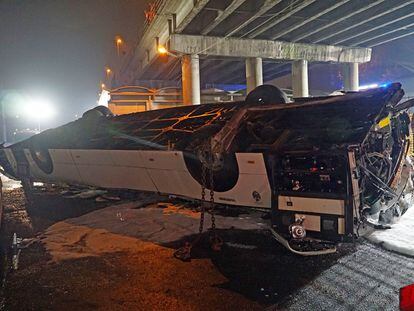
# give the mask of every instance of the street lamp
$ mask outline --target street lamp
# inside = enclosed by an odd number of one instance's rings
[[[112,72],[112,71],[108,66],[106,69],[106,77],[108,81],[110,76],[110,75]]]
[[[160,56],[167,56],[165,55],[171,56],[177,58],[181,57],[180,56],[180,54],[175,54],[169,51],[166,47],[162,45],[158,45],[157,50],[157,51]]]
[[[123,43],[123,41],[121,37],[116,37],[116,41],[115,39],[117,50],[117,55],[120,56],[120,47]]]
[[[168,54],[168,51],[164,46],[160,45],[158,47],[158,53],[162,55],[167,54]]]
[[[56,110],[48,99],[42,98],[29,98],[25,104],[24,108],[24,112],[28,118],[36,120],[38,124],[38,131],[41,132],[41,121],[53,118],[56,114]]]

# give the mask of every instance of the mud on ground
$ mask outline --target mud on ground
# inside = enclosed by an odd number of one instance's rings
[[[172,257],[174,250],[185,242],[195,239],[185,231],[195,232],[198,224],[197,212],[182,209],[179,204],[148,207],[137,203],[148,200],[148,196],[125,198],[123,202],[132,201],[136,206],[129,213],[125,205],[121,215],[114,212],[113,203],[81,199],[65,199],[58,193],[38,192],[34,204],[27,212],[23,192],[19,189],[6,192],[4,225],[2,229],[2,249],[8,249],[13,231],[21,238],[39,238],[28,247],[22,250],[18,270],[8,273],[3,294],[4,300],[0,310],[177,310],[285,310],[309,310],[313,309],[342,310],[396,309],[398,305],[398,288],[414,282],[412,273],[414,266],[413,260],[383,250],[367,243],[348,244],[340,248],[338,253],[328,256],[305,258],[293,255],[277,244],[265,230],[255,229],[245,230],[230,226],[229,213],[236,223],[251,221],[247,215],[234,214],[234,210],[222,211],[217,217],[220,224],[227,222],[227,227],[221,227],[218,232],[226,242],[221,252],[217,253],[211,251],[208,244],[208,234],[204,234],[200,243],[193,249],[191,262],[182,262]],[[181,238],[166,239],[152,223],[171,231],[172,236],[182,229]],[[110,216],[111,227],[102,226],[101,220],[106,221],[105,214]]]
[[[3,191],[3,215],[0,230],[0,254],[2,264],[0,268],[0,273],[2,281],[2,285],[0,288],[0,310],[7,310],[11,309],[10,300],[14,295],[13,288],[10,282],[17,273],[11,272],[11,260],[13,253],[12,246],[11,248],[14,233],[24,241],[33,239],[46,228],[55,223],[64,219],[78,216],[96,209],[101,208],[109,204],[105,203],[100,204],[92,201],[88,202],[84,200],[63,200],[59,194],[58,190],[47,193],[43,190],[37,192],[35,203],[30,208],[28,204],[22,188],[18,187],[11,187]],[[20,267],[28,267],[35,263],[40,263],[48,258],[47,254],[44,250],[42,245],[34,243],[33,245],[23,250],[19,264]],[[23,276],[22,283],[27,280]],[[24,290],[22,287],[18,290]],[[21,309],[22,306],[16,309]]]
[[[195,237],[188,237],[160,245],[120,234],[108,232],[103,233],[96,228],[83,228],[63,221],[107,206],[110,203],[97,203],[93,200],[65,199],[57,193],[39,192],[34,196],[35,201],[29,209],[21,189],[5,191],[5,210],[2,231],[2,245],[4,250],[10,251],[10,242],[14,232],[20,237],[26,239],[38,237],[48,228],[64,228],[70,226],[68,236],[77,237],[77,229],[80,237],[71,242],[60,241],[66,248],[79,254],[78,258],[56,261],[46,249],[43,243],[37,242],[22,250],[19,263],[19,270],[8,272],[4,293],[4,310],[66,310],[95,309],[120,310],[139,309],[145,310],[156,309],[173,310],[177,309],[192,310],[221,310],[225,309],[258,310],[282,299],[297,282],[306,282],[314,275],[307,273],[304,281],[300,269],[294,275],[279,273],[291,263],[292,258],[269,237],[260,232],[246,232],[242,230],[221,230],[222,237],[237,247],[224,246],[223,252],[219,254],[211,252],[208,245],[208,238],[205,234],[198,246],[193,251],[193,260],[188,264],[173,258],[173,251],[183,244],[184,240],[191,240]],[[197,221],[196,213],[167,205],[162,214],[167,215],[178,213]],[[286,256],[277,260],[285,264],[272,267],[266,264],[278,256],[281,250]],[[92,255],[86,252],[91,249],[91,245],[106,245],[102,251]],[[255,245],[253,249],[238,248],[237,245]],[[275,279],[272,275],[278,275],[276,283],[284,285],[275,287]],[[334,257],[326,259],[326,265],[330,265]]]

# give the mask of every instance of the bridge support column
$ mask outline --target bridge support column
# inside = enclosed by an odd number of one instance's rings
[[[200,94],[200,83],[199,60],[199,56],[194,54],[190,55],[186,55],[182,56],[182,81],[183,103],[185,105],[198,105],[201,103]]]
[[[263,84],[263,73],[262,62],[262,58],[255,57],[257,58],[248,58],[245,60],[246,64],[246,80],[247,94],[251,91],[256,87]]]
[[[359,74],[358,63],[347,63],[343,65],[344,81],[344,90],[347,91],[358,91],[359,89]]]
[[[294,98],[301,97],[308,97],[309,95],[308,82],[308,64],[307,60],[297,60],[292,62],[292,80],[293,96]]]

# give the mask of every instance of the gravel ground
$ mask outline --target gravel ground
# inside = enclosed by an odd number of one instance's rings
[[[353,245],[343,245],[336,254],[321,257],[303,258],[289,253],[275,242],[263,227],[266,222],[260,213],[240,214],[232,210],[223,211],[217,218],[218,231],[226,243],[220,253],[211,252],[208,246],[208,235],[204,234],[200,242],[193,250],[192,262],[182,262],[172,257],[174,249],[193,239],[198,225],[198,213],[194,209],[184,208],[178,204],[146,205],[138,204],[147,197],[135,198],[133,203],[124,203],[116,207],[112,206],[107,202],[97,203],[93,200],[65,199],[56,194],[39,193],[33,207],[27,212],[21,190],[17,189],[5,192],[6,205],[2,239],[3,250],[7,249],[12,232],[17,232],[20,237],[36,237],[33,243],[22,251],[19,269],[7,274],[3,306],[3,310],[86,310],[90,309],[111,310],[264,310],[374,310],[398,310],[398,288],[414,282],[414,260],[382,249],[367,242],[360,241]]]

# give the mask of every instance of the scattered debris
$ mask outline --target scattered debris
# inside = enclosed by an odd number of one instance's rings
[[[180,214],[198,219],[200,216],[200,211],[197,209],[187,208],[186,204],[182,204],[178,203],[179,204],[169,203],[162,203],[161,206],[158,202],[158,207],[164,208],[163,209],[163,213],[168,215],[169,214]]]
[[[249,245],[238,243],[226,242],[225,244],[228,246],[236,248],[244,249],[248,249],[250,250],[255,249],[258,247],[255,245]]]
[[[16,233],[14,233],[13,236],[12,245],[11,247],[13,252],[12,259],[12,268],[13,270],[17,270],[18,269],[19,261],[19,257],[21,253],[21,246],[22,238],[18,238]]]
[[[380,245],[386,249],[390,250],[406,255],[410,256],[414,256],[414,208],[409,208],[401,217],[398,222],[392,224],[390,229],[378,231],[378,230],[370,234],[367,238],[372,242]],[[412,204],[412,200],[411,195],[406,195],[405,200]]]
[[[166,202],[161,202],[157,203],[157,206],[160,208],[168,208],[170,205],[170,203]]]
[[[95,198],[95,201],[98,202],[108,202],[108,200],[103,198],[102,196],[99,196]]]
[[[121,221],[125,221],[125,218],[122,217],[122,213],[120,212],[119,211],[116,215],[117,218]]]
[[[119,201],[122,199],[118,196],[115,196],[107,194],[103,194],[101,197],[101,198],[106,200],[109,201]]]
[[[91,189],[93,190],[89,190],[83,191],[79,193],[67,196],[64,197],[74,199],[72,198],[90,199],[95,198],[102,195],[106,194],[108,192],[105,190],[99,190]]]

